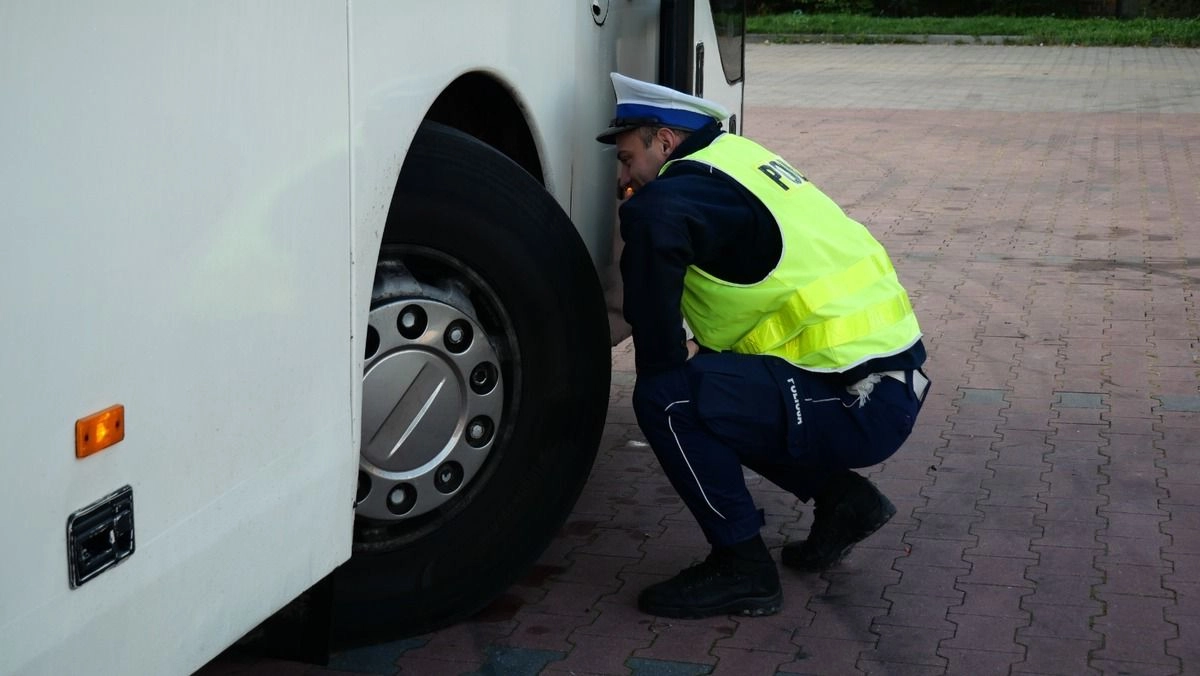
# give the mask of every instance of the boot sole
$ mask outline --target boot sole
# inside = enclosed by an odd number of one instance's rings
[[[828,561],[815,564],[789,556],[789,550],[786,545],[781,554],[781,563],[790,568],[806,572],[817,572],[825,570],[839,562],[852,550],[854,546],[874,533],[887,523],[896,514],[896,508],[885,496],[881,496],[883,501],[880,517],[854,535],[854,539],[842,548],[835,557]]]
[[[765,616],[776,614],[782,607],[782,590],[768,597],[743,598],[725,603],[707,607],[683,607],[661,606],[639,602],[639,611],[656,616],[677,619],[694,619],[722,615]]]

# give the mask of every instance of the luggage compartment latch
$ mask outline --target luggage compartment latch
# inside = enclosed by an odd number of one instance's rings
[[[67,519],[67,543],[68,563],[71,589],[76,588],[129,557],[135,549],[132,488],[128,485],[73,514]]]

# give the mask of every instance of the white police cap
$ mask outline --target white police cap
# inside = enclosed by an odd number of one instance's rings
[[[617,101],[615,117],[608,128],[595,138],[602,143],[613,144],[617,135],[642,126],[663,126],[689,131],[700,129],[714,121],[720,121],[729,117],[731,113],[718,103],[680,92],[667,87],[634,79],[614,72],[610,74]]]

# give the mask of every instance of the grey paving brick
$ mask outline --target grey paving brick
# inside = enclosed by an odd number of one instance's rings
[[[883,662],[866,659],[861,659],[858,664],[860,668],[868,675],[890,676],[942,676],[947,672],[941,667],[892,662]]]
[[[732,635],[738,626],[729,618],[723,616],[701,620],[677,620],[659,619],[649,628],[654,638],[650,646],[633,651],[632,656],[671,661],[711,664],[715,662],[715,658],[710,652],[719,639]]]
[[[1104,635],[1104,647],[1092,656],[1097,659],[1139,663],[1171,665],[1178,669],[1181,664],[1178,658],[1167,654],[1167,642],[1179,637],[1178,623],[1167,620],[1164,610],[1173,606],[1173,600],[1166,598],[1151,598],[1118,594],[1100,594],[1105,606],[1105,614],[1094,618],[1093,625],[1096,630]],[[1136,632],[1126,631],[1131,625],[1138,628]]]
[[[802,675],[807,676],[816,675],[857,674],[864,673],[858,666],[862,652],[874,646],[874,641],[870,642],[814,637],[798,637],[795,642],[797,647],[795,661],[780,665],[777,675]]]
[[[712,673],[713,666],[709,665],[640,658],[629,658],[625,663],[632,671],[632,676],[702,676]]]
[[[1013,665],[1012,674],[1060,675],[1065,674],[1079,675],[1088,674],[1100,674],[1099,670],[1088,664],[1090,653],[1102,644],[1098,641],[1075,640],[1047,637],[1035,637],[1031,636],[1017,639],[1026,647],[1025,659]]]
[[[729,647],[720,647],[714,650],[719,659],[712,673],[713,676],[742,676],[746,674],[774,674],[782,664],[789,663],[795,659],[794,651],[782,652]]]
[[[424,638],[413,638],[367,646],[336,653],[330,656],[329,664],[330,668],[349,672],[372,673],[391,673],[395,671],[395,663],[400,656],[410,650],[424,646],[428,640]]]
[[[1055,392],[1056,401],[1055,408],[1070,409],[1107,409],[1105,402],[1105,395],[1101,392]]]
[[[1030,615],[1029,625],[1018,628],[1017,635],[1021,641],[1031,637],[1040,637],[1077,640],[1102,640],[1101,634],[1092,627],[1092,618],[1102,613],[1104,609],[1103,604],[1097,601],[1068,605],[1038,603],[1036,595],[1025,599],[1021,605]]]
[[[1035,584],[1026,576],[1026,571],[1034,562],[1028,559],[993,556],[964,556],[965,560],[972,564],[971,572],[958,577],[957,582],[961,584],[972,584],[1031,587]]]
[[[999,389],[960,388],[958,390],[961,394],[961,404],[977,404],[995,405],[1000,408],[1006,407],[1007,403],[1004,398],[1008,390]]]
[[[563,658],[563,653],[556,651],[548,651],[520,648],[491,646],[486,649],[487,660],[481,668],[469,676],[491,676],[497,674],[504,674],[514,676],[537,676],[546,665],[552,662]]]
[[[946,665],[946,659],[937,655],[937,647],[942,640],[953,636],[953,629],[947,628],[905,627],[888,625],[876,625],[875,629],[880,637],[875,648],[863,652],[862,659],[866,661],[926,666],[944,669]]]
[[[1174,676],[1181,673],[1190,673],[1182,671],[1179,663],[1157,664],[1135,661],[1123,661],[1106,659],[1099,657],[1093,657],[1090,661],[1092,665],[1102,673],[1122,675],[1127,674],[1135,674],[1139,676]],[[1104,654],[1101,650],[1098,654]]]
[[[1024,659],[1024,646],[1017,646],[1019,652],[995,652],[987,650],[940,648],[938,654],[947,659],[947,665],[946,674],[1007,674],[1013,665]]]

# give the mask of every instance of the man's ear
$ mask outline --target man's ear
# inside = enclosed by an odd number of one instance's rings
[[[665,154],[670,154],[678,144],[679,138],[672,129],[664,127],[658,130],[656,142],[660,143]]]

